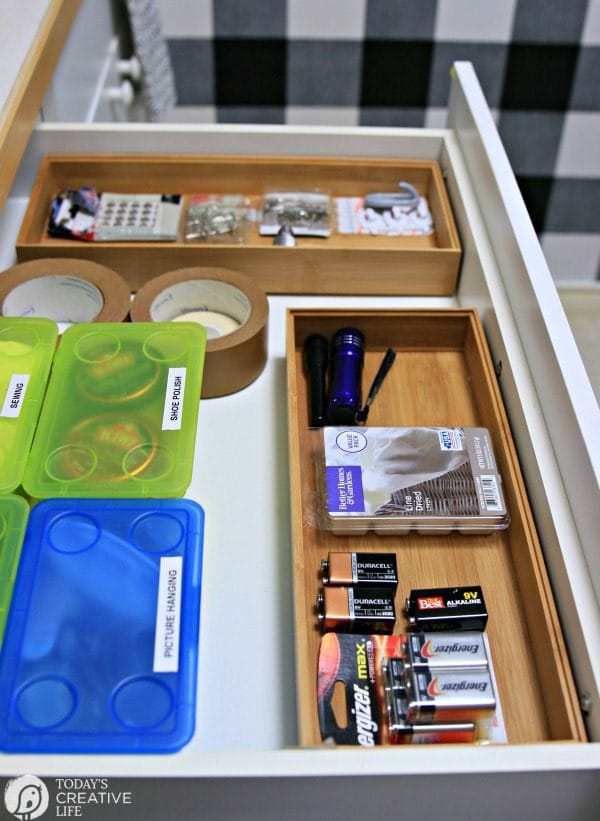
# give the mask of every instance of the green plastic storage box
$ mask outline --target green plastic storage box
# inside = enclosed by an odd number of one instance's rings
[[[55,357],[52,374],[23,482],[24,489],[35,499],[58,497],[183,497],[191,479],[207,332],[199,324],[183,323],[130,323],[78,324],[66,330]]]
[[[58,335],[57,325],[52,320],[15,317],[0,317],[0,494],[12,493],[21,484],[35,429],[38,420]]]
[[[0,496],[0,646],[1,648],[16,575],[29,513],[29,506],[24,498],[11,494]]]

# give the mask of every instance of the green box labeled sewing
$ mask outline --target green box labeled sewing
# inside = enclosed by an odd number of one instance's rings
[[[11,494],[0,496],[0,648],[2,644],[7,618],[11,602],[15,580],[29,513],[29,506],[24,498]]]
[[[53,370],[23,483],[24,488],[33,498],[70,497],[183,497],[191,479],[207,332],[199,324],[183,323],[111,323],[74,325],[65,332],[55,358]]]
[[[56,322],[42,318],[0,317],[0,494],[12,493],[21,483],[40,411],[55,349],[58,332]]]

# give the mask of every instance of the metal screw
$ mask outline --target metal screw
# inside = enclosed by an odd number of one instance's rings
[[[580,707],[582,711],[585,715],[589,715],[591,713],[593,702],[591,695],[587,692],[583,692],[585,693],[580,694]]]

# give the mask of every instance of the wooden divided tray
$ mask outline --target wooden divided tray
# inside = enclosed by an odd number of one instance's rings
[[[453,295],[460,266],[461,245],[438,162],[384,159],[281,157],[267,157],[90,155],[85,156],[46,156],[41,164],[17,241],[17,258],[22,261],[46,257],[77,257],[89,259],[119,271],[129,282],[133,292],[151,277],[180,267],[209,266],[232,268],[252,276],[267,293],[313,293],[410,295]],[[431,236],[391,237],[333,234],[327,238],[299,238],[295,248],[273,247],[272,237],[260,236],[255,224],[244,243],[184,242],[182,226],[176,242],[82,242],[49,237],[47,231],[51,200],[61,189],[92,185],[100,192],[184,194],[184,219],[190,194],[245,194],[257,210],[265,191],[325,191],[332,196],[359,196],[382,191],[396,191],[399,181],[409,182],[428,200],[435,230]]]
[[[297,690],[300,744],[313,745],[321,742],[316,707],[316,669],[320,635],[314,604],[320,588],[319,566],[330,550],[395,551],[399,577],[396,631],[404,630],[403,602],[411,588],[481,584],[489,613],[487,630],[509,744],[558,740],[585,741],[585,732],[559,621],[511,433],[480,321],[475,310],[291,310],[287,320],[287,351],[295,600]],[[486,535],[377,535],[335,535],[317,527],[316,461],[320,452],[321,430],[308,428],[307,386],[303,368],[303,344],[308,335],[319,332],[330,339],[338,328],[352,324],[365,334],[366,346],[363,385],[368,388],[388,346],[395,348],[397,358],[371,408],[368,424],[391,426],[483,426],[490,431],[511,519],[509,527]]]

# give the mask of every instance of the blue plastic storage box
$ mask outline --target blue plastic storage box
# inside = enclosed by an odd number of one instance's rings
[[[13,752],[98,753],[158,753],[176,751],[188,742],[194,731],[204,513],[198,505],[190,500],[90,500],[47,500],[34,507],[30,514],[0,660],[0,703],[5,706],[1,716],[0,749]]]

